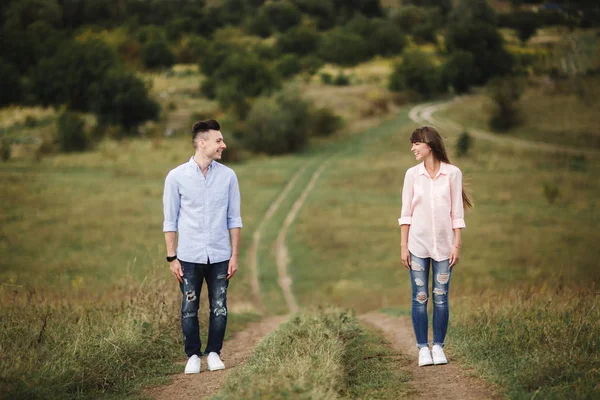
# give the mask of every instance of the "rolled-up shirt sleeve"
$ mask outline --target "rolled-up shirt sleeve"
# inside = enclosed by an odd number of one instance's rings
[[[451,191],[451,209],[452,229],[466,228],[466,225],[464,219],[464,210],[462,194],[462,175],[461,171],[457,169],[455,173],[452,174],[450,187]]]
[[[240,207],[241,199],[238,181],[235,173],[230,181],[229,190],[227,214],[227,223],[228,229],[241,228],[242,226],[242,221]]]
[[[177,232],[180,204],[180,196],[176,178],[172,172],[166,176],[163,197],[163,209],[164,215],[163,232]]]
[[[411,170],[409,169],[405,175],[402,193],[402,201],[401,216],[398,220],[399,225],[411,225],[412,221],[413,209],[412,211],[413,190],[414,178]]]

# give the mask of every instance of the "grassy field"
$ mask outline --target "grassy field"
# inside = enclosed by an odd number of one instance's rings
[[[153,94],[160,100],[165,114],[160,122],[148,126],[151,138],[100,142],[92,153],[35,157],[27,142],[9,163],[0,164],[0,278],[1,324],[0,391],[12,398],[66,398],[135,396],[142,384],[164,382],[173,362],[182,356],[178,316],[178,288],[171,279],[164,258],[161,199],[164,176],[169,169],[188,160],[192,152],[186,132],[194,115],[216,112],[216,104],[196,95],[200,76],[193,67],[179,67],[170,75],[148,75],[155,83]],[[586,398],[597,388],[600,327],[596,288],[600,275],[595,265],[600,252],[595,244],[600,165],[595,160],[558,154],[550,155],[499,147],[477,140],[468,157],[455,160],[463,171],[477,207],[467,214],[462,258],[453,278],[449,351],[484,377],[507,388],[507,397]],[[411,303],[408,277],[399,260],[399,229],[397,222],[404,171],[415,163],[407,139],[415,126],[408,118],[408,108],[393,107],[381,82],[369,77],[388,64],[380,60],[353,70],[367,75],[360,85],[338,88],[307,81],[302,87],[306,96],[346,117],[346,128],[337,137],[315,140],[310,151],[294,156],[254,158],[232,166],[239,177],[243,201],[242,255],[247,254],[250,238],[273,201],[298,170],[298,181],[265,228],[259,251],[258,273],[266,314],[287,313],[277,279],[274,242],[285,216],[322,160],[333,158],[310,194],[288,236],[294,294],[304,308],[329,304],[359,313],[380,309],[403,316]],[[389,386],[391,370],[414,360],[394,359],[397,364],[367,365],[370,360],[386,360],[391,351],[377,334],[358,326],[353,318],[327,325],[335,312],[302,314],[271,337],[275,351],[286,344],[284,337],[314,330],[335,335],[350,328],[354,339],[347,342],[331,341],[335,367],[330,376],[312,376],[306,382],[319,382],[325,396],[394,398],[407,392],[405,385]],[[543,86],[527,90],[521,104],[531,117],[511,136],[593,147],[598,134],[592,110],[578,105],[579,97],[559,90],[544,98]],[[54,129],[55,112],[39,109],[3,109],[3,135],[32,138]],[[230,334],[261,315],[252,296],[249,271],[242,264],[229,293]],[[484,123],[487,110],[482,97],[471,97],[444,116],[467,125]],[[239,391],[269,349],[261,348],[250,363],[228,383],[222,396]],[[283,390],[307,392],[309,383],[296,387],[289,380],[271,381],[256,381],[250,389],[277,395]],[[335,368],[355,362],[365,370],[355,373]],[[452,155],[456,137],[442,131]],[[387,112],[370,112],[385,99]],[[370,388],[366,381],[381,382]]]

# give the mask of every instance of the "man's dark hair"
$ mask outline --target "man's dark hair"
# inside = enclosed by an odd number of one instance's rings
[[[220,124],[214,119],[203,121],[199,121],[195,122],[192,128],[192,138],[194,142],[198,134],[200,134],[210,131],[208,130],[213,130],[220,131]]]

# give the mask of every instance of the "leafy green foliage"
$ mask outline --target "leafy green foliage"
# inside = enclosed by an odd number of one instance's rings
[[[442,86],[445,87],[451,86],[456,93],[463,93],[468,91],[469,87],[475,83],[475,73],[474,56],[468,52],[459,50],[452,53],[450,56],[442,66],[440,70]]]
[[[440,85],[439,73],[438,69],[429,55],[418,50],[408,50],[403,53],[402,61],[394,66],[394,70],[390,77],[388,87],[391,91],[411,90],[428,97],[439,91]]]
[[[348,66],[355,65],[369,58],[370,50],[367,42],[363,37],[358,34],[350,32],[346,29],[341,27],[337,27],[323,34],[322,40],[319,50],[319,55],[326,61],[341,65],[346,65]]]
[[[56,140],[60,151],[65,152],[85,151],[90,147],[91,143],[85,128],[85,121],[76,113],[66,111],[61,114],[57,120]]]
[[[280,154],[297,152],[303,149],[308,142],[311,123],[309,105],[293,88],[288,88],[269,97],[262,97],[257,100],[250,111],[245,126],[246,130],[244,134],[244,138],[247,148],[255,152],[263,152],[269,154]]]
[[[292,53],[300,55],[308,55],[315,52],[318,48],[320,41],[320,36],[316,29],[310,26],[302,25],[302,26],[291,28],[284,33],[277,36],[277,47],[281,53]]]
[[[143,45],[141,51],[141,56],[143,64],[148,68],[171,67],[175,62],[175,55],[172,53],[166,40],[151,40]]]
[[[525,87],[523,79],[506,77],[507,78],[496,77],[489,82],[488,89],[491,97],[497,106],[495,114],[491,118],[489,123],[491,128],[498,131],[505,131],[517,125],[519,121],[519,116],[517,103],[523,92]]]
[[[20,75],[17,69],[13,65],[6,63],[0,58],[0,106],[6,105],[20,101],[23,95],[23,89],[20,80]]]
[[[473,140],[470,134],[466,131],[465,130],[458,138],[456,148],[456,153],[458,157],[460,157],[467,156],[469,151],[472,146],[472,144]]]
[[[95,84],[91,87],[92,97],[92,102],[91,109],[98,117],[100,124],[117,124],[121,126],[130,134],[135,134],[134,130],[144,121],[157,118],[160,110],[158,103],[149,97],[148,92],[148,87],[134,73],[122,70],[123,69],[113,68],[107,72],[103,80]]]

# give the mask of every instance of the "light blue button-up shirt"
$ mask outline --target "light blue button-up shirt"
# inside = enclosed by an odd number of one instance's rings
[[[211,161],[205,178],[199,166],[192,157],[189,162],[185,163],[170,171],[166,178],[163,199],[164,218],[163,232],[178,232],[178,240],[177,255],[180,260],[195,263],[214,263],[230,260],[232,252],[229,229],[242,228],[242,221],[240,213],[240,195],[237,177],[233,170],[215,161]]]

